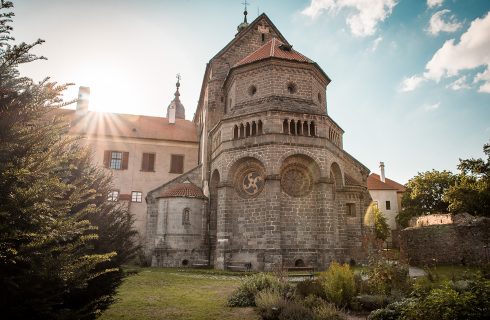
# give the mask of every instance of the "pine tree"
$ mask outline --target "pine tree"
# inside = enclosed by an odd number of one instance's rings
[[[132,225],[133,220],[126,209],[106,200],[112,181],[102,170],[92,165],[90,152],[79,145],[77,139],[66,136],[67,126],[56,110],[65,105],[60,96],[67,85],[59,85],[48,78],[38,83],[19,74],[18,65],[45,58],[31,54],[30,50],[44,41],[39,40],[32,44],[11,45],[12,39],[10,35],[13,13],[8,12],[13,6],[11,2],[2,1],[0,5],[0,276],[0,304],[3,317],[10,319],[92,319],[112,303],[116,288],[125,277],[120,265],[133,257],[138,249],[132,240],[135,235]]]

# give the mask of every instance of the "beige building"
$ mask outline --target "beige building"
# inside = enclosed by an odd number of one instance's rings
[[[179,99],[179,81],[174,99],[167,108],[167,117],[157,117],[88,111],[89,88],[80,87],[79,100],[76,110],[62,110],[70,122],[69,134],[83,137],[82,141],[93,149],[93,161],[112,173],[114,189],[108,196],[109,200],[126,202],[135,219],[135,227],[138,231],[142,241],[146,236],[146,227],[147,207],[145,199],[148,192],[158,186],[177,177],[197,165],[198,146],[196,129],[194,123],[185,119],[185,110]]]

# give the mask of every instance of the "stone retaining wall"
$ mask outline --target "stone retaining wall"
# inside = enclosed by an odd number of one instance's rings
[[[445,225],[435,225],[416,228],[408,228],[401,231],[401,237],[400,250],[401,256],[411,264],[420,266],[438,264],[456,264],[479,265],[489,261],[490,257],[490,219],[486,218],[480,218],[476,222],[460,225],[451,224]]]

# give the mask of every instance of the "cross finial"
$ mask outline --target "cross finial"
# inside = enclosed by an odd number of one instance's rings
[[[177,80],[176,87],[179,88],[180,86],[180,82],[181,76],[179,72],[176,76]]]
[[[250,4],[246,1],[248,0],[243,0],[245,1],[241,3],[244,5],[244,22],[247,23],[247,13],[248,15],[247,9],[247,5]]]

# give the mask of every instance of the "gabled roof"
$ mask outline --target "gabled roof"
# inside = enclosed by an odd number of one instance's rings
[[[185,181],[184,183],[180,183],[163,192],[156,196],[156,198],[182,197],[191,198],[197,198],[206,199],[201,188],[189,181]]]
[[[301,62],[313,63],[314,62],[300,53],[292,49],[292,46],[289,45],[274,37],[261,47],[244,58],[233,66],[235,67],[240,66],[272,57],[287,60]]]
[[[241,31],[223,48],[214,56],[212,57],[210,61],[218,57],[229,49],[232,45],[238,41],[250,30],[255,28],[259,21],[263,19],[265,19],[265,20],[269,25],[276,33],[285,44],[289,44],[287,40],[285,38],[276,27],[265,13],[263,13],[260,15],[253,21],[247,27]]]
[[[57,114],[66,117],[70,124],[69,133],[75,135],[88,135],[118,137],[177,141],[197,143],[197,131],[193,122],[177,118],[175,124],[169,123],[168,118],[139,115],[122,114],[90,111],[82,115],[77,114],[75,110],[58,109]]]
[[[379,175],[374,173],[373,173],[368,176],[367,182],[368,190],[394,190],[398,192],[403,192],[407,189],[405,187],[397,182],[387,178],[385,178],[385,182],[382,182]]]

